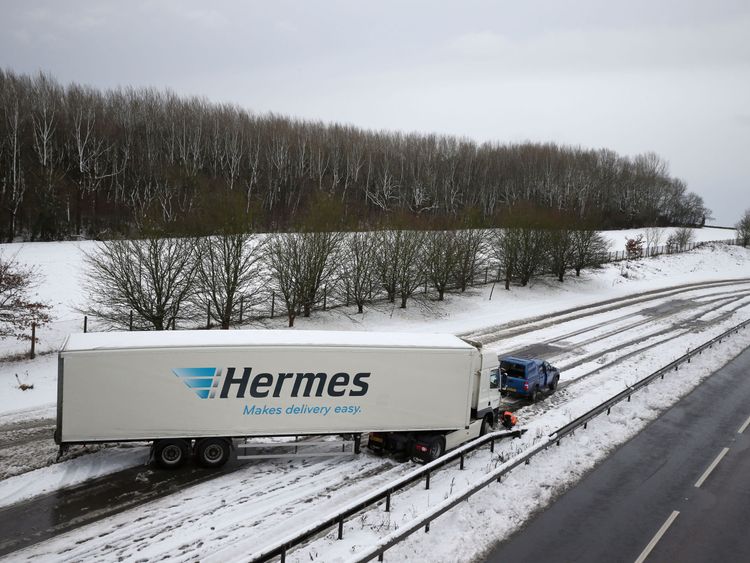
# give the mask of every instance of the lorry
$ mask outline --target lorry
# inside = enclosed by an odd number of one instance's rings
[[[559,370],[544,360],[538,359],[527,359],[509,356],[510,357],[499,357],[501,378],[500,391],[502,396],[512,395],[527,398],[533,403],[537,401],[542,393],[555,391],[558,385],[560,377]]]
[[[163,468],[177,468],[191,458],[204,467],[220,467],[230,458],[236,438],[325,435],[353,436],[358,454],[362,434],[368,434],[372,450],[405,450],[410,456],[427,461],[489,430],[498,422],[498,356],[454,335],[324,331],[247,330],[82,333],[68,335],[58,356],[58,394],[55,439],[62,450],[72,444],[137,441],[151,442],[153,459]]]

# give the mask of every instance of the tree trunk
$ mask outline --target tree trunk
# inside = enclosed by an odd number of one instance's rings
[[[405,309],[408,297],[404,296],[402,296],[401,299],[401,303],[400,308]]]

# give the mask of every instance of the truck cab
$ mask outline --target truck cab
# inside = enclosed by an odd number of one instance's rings
[[[544,360],[538,359],[528,359],[510,356],[508,357],[500,357],[500,391],[503,396],[509,395],[526,398],[535,403],[542,393],[556,391],[560,376],[559,370]]]

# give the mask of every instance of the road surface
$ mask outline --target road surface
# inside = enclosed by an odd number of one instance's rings
[[[750,561],[750,538],[746,524],[750,508],[750,349],[747,349],[621,448],[509,540],[500,544],[486,559],[488,563],[511,562],[665,562]]]

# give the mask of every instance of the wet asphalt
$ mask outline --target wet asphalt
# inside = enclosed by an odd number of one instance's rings
[[[692,563],[750,561],[750,535],[747,524],[750,514],[750,428],[737,432],[750,417],[750,347],[621,447],[575,486],[508,540],[498,545],[484,560],[490,563],[512,562],[567,563],[636,562],[662,527],[664,531],[644,560],[648,562]],[[697,483],[726,447],[726,453],[698,487]]]

